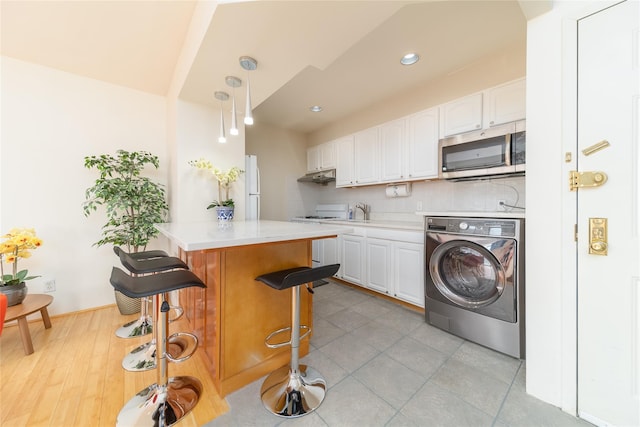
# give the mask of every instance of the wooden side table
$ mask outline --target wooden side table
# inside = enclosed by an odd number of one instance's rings
[[[34,351],[27,320],[27,316],[38,311],[40,311],[45,328],[47,329],[51,328],[51,323],[47,308],[53,300],[53,296],[42,294],[28,294],[22,303],[7,308],[5,322],[17,320],[19,328],[24,351],[26,355],[32,354]]]

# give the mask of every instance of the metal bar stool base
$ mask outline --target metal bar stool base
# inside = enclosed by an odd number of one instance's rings
[[[301,364],[298,371],[292,371],[290,366],[285,366],[274,371],[268,375],[261,387],[261,399],[266,409],[275,415],[288,418],[294,418],[303,416],[317,409],[324,399],[326,392],[326,381],[315,369]]]
[[[151,316],[144,316],[146,317],[141,317],[122,326],[116,330],[116,336],[123,338],[134,338],[150,334],[152,333],[152,320]]]
[[[179,376],[169,378],[167,387],[160,387],[155,383],[137,393],[134,397],[127,402],[118,415],[116,422],[116,426],[171,426],[179,421],[195,407],[202,393],[202,384],[197,378],[189,376]]]
[[[122,366],[125,370],[136,372],[151,370],[156,368],[156,345],[155,341],[150,341],[135,348],[123,358]],[[191,334],[181,333],[176,333],[168,337],[166,344],[167,357],[172,361],[182,361],[187,359],[194,353],[197,348],[198,344],[197,338]]]

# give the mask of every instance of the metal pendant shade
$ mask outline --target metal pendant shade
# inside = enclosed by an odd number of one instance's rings
[[[237,113],[235,95],[235,88],[241,86],[241,80],[234,76],[227,76],[225,79],[227,85],[231,87],[233,92],[232,99],[231,125],[229,130],[230,134],[235,136],[239,134],[239,130],[237,126]]]
[[[220,129],[218,141],[220,143],[226,143],[226,137],[224,121],[224,114],[222,106],[222,102],[228,100],[229,97],[228,93],[221,91],[215,91],[214,95],[216,99],[220,100]]]
[[[247,72],[247,81],[246,104],[246,110],[244,120],[245,125],[252,125],[254,121],[253,119],[252,110],[250,84],[249,74]],[[248,72],[257,69],[257,60],[247,56],[243,56],[239,58],[240,65]]]

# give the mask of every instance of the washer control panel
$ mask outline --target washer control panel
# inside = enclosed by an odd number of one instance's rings
[[[467,235],[497,236],[506,237],[516,237],[516,227],[517,221],[513,220],[480,218],[458,218],[436,217],[426,217],[426,231],[438,231],[450,233],[455,233]]]

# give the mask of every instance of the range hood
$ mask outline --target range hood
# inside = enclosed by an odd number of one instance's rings
[[[309,173],[305,175],[297,180],[299,182],[310,182],[319,184],[326,185],[330,182],[334,182],[336,178],[335,169],[325,171]]]

